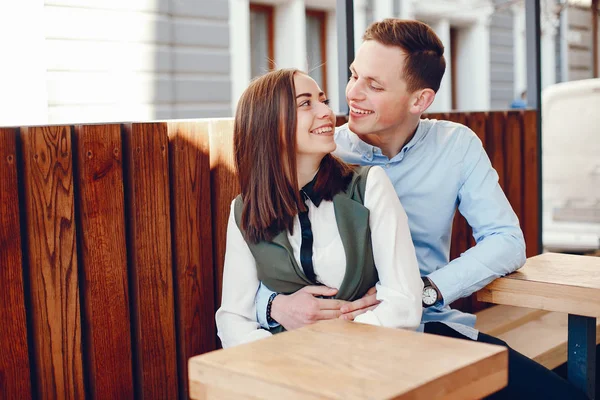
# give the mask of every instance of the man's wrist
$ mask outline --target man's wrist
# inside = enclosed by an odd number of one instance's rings
[[[424,303],[423,301],[424,307],[429,307],[435,305],[443,304],[443,297],[440,290],[439,289],[431,279],[427,277],[422,277],[422,278],[424,285],[423,294],[425,298],[425,296],[427,291],[432,289],[435,291],[435,295],[436,297],[434,302],[430,304],[427,304],[424,300]]]

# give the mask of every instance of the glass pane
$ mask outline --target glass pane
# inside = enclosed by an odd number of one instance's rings
[[[324,61],[322,58],[322,33],[322,21],[318,16],[310,15],[306,15],[306,40],[307,46],[308,68],[309,74],[317,83],[322,90],[325,90],[323,83],[323,75],[325,70]]]
[[[250,29],[251,51],[251,72],[252,78],[263,74],[269,71],[269,53],[268,48],[269,44],[268,29],[268,13],[263,11],[250,10]]]

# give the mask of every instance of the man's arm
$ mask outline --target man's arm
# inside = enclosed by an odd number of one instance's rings
[[[324,286],[307,286],[290,295],[278,294],[274,299],[271,306],[271,318],[277,322],[268,324],[267,319],[267,307],[269,298],[274,292],[261,283],[255,299],[257,319],[262,327],[266,329],[273,328],[281,324],[287,330],[291,330],[323,320],[338,318],[341,314],[340,308],[348,302],[342,300],[328,299],[323,299],[317,297],[319,296],[333,296],[337,293],[337,289]]]
[[[442,295],[444,305],[449,304],[460,298],[469,296],[495,279],[517,270],[525,263],[525,243],[518,219],[507,199],[498,182],[498,176],[482,146],[481,141],[471,132],[464,158],[463,179],[459,192],[459,210],[472,228],[476,245],[448,264],[427,276],[435,284]]]

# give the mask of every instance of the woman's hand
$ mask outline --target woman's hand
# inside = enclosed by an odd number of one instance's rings
[[[376,299],[377,293],[376,287],[372,287],[363,297],[359,299],[342,306],[340,310],[342,315],[338,318],[348,320],[354,320],[355,317],[366,312],[374,309],[380,302]]]
[[[331,288],[324,286],[307,286],[290,295],[286,295],[280,294],[275,297],[272,303],[271,310],[271,317],[280,324],[287,330],[293,330],[316,322],[320,320],[325,320],[338,318],[342,313],[340,307],[351,304],[347,301],[332,299],[321,299],[315,296],[333,296],[337,293],[337,289]]]

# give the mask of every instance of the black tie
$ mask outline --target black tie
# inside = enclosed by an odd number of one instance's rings
[[[317,284],[314,270],[312,257],[313,253],[313,236],[311,227],[311,223],[308,216],[308,205],[307,210],[303,212],[299,212],[299,219],[301,227],[301,235],[300,258],[302,267],[306,276],[312,283]],[[302,196],[306,204],[308,197],[302,190]]]

